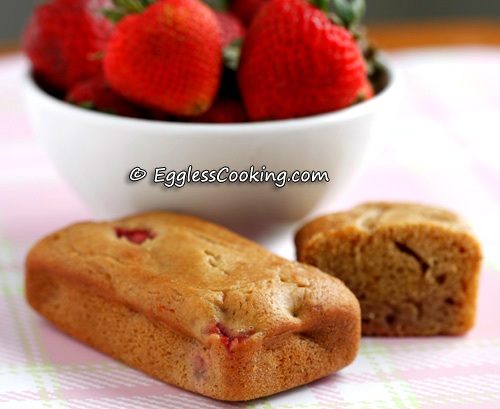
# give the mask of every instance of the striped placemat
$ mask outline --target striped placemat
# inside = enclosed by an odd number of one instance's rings
[[[375,138],[369,162],[362,176],[346,193],[322,210],[342,209],[366,200],[393,199],[436,203],[456,210],[468,218],[484,244],[486,260],[481,279],[478,319],[475,329],[465,337],[445,337],[414,339],[366,338],[355,363],[339,373],[306,386],[259,401],[239,404],[225,404],[201,397],[161,383],[100,354],[61,333],[30,310],[24,301],[22,269],[25,252],[35,239],[65,224],[92,216],[75,195],[65,186],[45,155],[33,139],[22,100],[20,81],[26,63],[18,55],[0,61],[0,408],[214,408],[237,407],[281,408],[395,408],[500,409],[500,327],[498,295],[500,291],[500,150],[500,48],[454,48],[402,52],[390,55],[400,73],[401,83],[397,113],[386,120]],[[293,257],[290,238],[281,238],[271,245],[272,249],[288,257]]]

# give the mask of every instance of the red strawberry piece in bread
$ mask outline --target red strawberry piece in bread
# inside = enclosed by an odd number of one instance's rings
[[[219,338],[220,342],[224,345],[228,352],[232,352],[235,346],[246,341],[254,332],[253,330],[249,330],[237,333],[235,333],[227,328],[227,327],[220,323],[216,323],[209,328],[209,334],[216,334]]]
[[[133,117],[141,117],[142,113],[140,109],[114,92],[109,86],[101,75],[84,81],[77,84],[71,88],[66,98],[67,101],[73,104],[98,111],[124,116]]]
[[[216,101],[208,111],[202,115],[196,118],[196,122],[205,123],[237,123],[246,122],[248,119],[244,108],[241,102],[233,99],[221,99]]]
[[[37,7],[28,23],[23,36],[23,49],[31,61],[35,74],[45,83],[59,90],[65,91],[78,82],[96,75],[102,70],[102,54],[113,29],[113,25],[101,13],[102,8],[109,4],[107,0],[54,0]]]
[[[266,4],[269,0],[233,0],[231,7],[231,11],[248,27],[255,16],[265,3]]]
[[[216,14],[219,24],[221,30],[222,40],[222,47],[225,47],[230,44],[234,41],[238,39],[243,39],[245,35],[245,28],[238,18],[234,15],[230,13],[218,11]]]
[[[139,245],[144,243],[147,240],[153,240],[157,235],[156,233],[148,229],[130,229],[126,228],[116,227],[115,230],[116,236],[119,238],[124,238],[131,242],[131,243]]]
[[[188,117],[199,115],[208,110],[213,102],[219,86],[222,67],[222,50],[219,26],[215,14],[208,6],[197,0],[158,0],[141,12],[128,15],[118,22],[107,48],[104,64],[105,79],[116,92],[142,106],[163,111],[169,114]]]
[[[239,83],[247,112],[251,120],[273,120],[300,117],[333,111],[349,106],[355,102],[367,76],[365,64],[362,54],[352,34],[345,28],[332,22],[324,12],[305,0],[270,0],[254,19],[246,35],[239,67]]]

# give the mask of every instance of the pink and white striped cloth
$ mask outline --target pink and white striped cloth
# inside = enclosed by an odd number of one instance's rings
[[[500,49],[478,47],[406,51],[390,55],[402,78],[398,112],[384,125],[385,131],[375,137],[370,159],[362,176],[342,196],[322,210],[342,209],[366,200],[393,199],[434,203],[454,209],[469,219],[483,243],[486,258],[481,280],[477,326],[468,336],[413,339],[364,338],[359,356],[354,364],[337,374],[297,389],[250,403],[224,404],[163,384],[98,353],[61,333],[29,309],[23,297],[23,259],[27,249],[37,238],[70,222],[90,218],[91,214],[61,179],[44,153],[33,139],[23,102],[20,81],[25,64],[20,56],[11,56],[0,61],[0,408],[216,408],[245,407],[274,409],[299,408],[496,409],[500,407],[500,257]],[[288,257],[293,257],[290,237],[284,237],[270,244],[270,248]]]

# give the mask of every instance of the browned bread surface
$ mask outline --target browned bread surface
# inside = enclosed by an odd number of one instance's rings
[[[270,253],[258,245],[216,225],[188,216],[158,212],[135,216],[113,222],[77,224],[50,235],[38,243],[27,256],[26,296],[34,309],[70,335],[126,363],[168,383],[221,400],[248,400],[276,393],[314,380],[336,371],[352,362],[358,350],[360,334],[360,316],[359,305],[353,294],[338,280],[310,266],[288,261]]]
[[[462,334],[474,325],[478,279],[482,258],[480,245],[458,216],[447,210],[418,204],[381,202],[361,205],[349,211],[323,216],[305,225],[296,235],[297,256],[299,261],[315,266],[342,280],[355,294],[360,302],[362,313],[362,331],[364,335],[408,336],[448,334]]]

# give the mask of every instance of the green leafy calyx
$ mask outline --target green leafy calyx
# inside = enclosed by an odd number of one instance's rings
[[[366,12],[366,5],[365,0],[310,0],[314,5],[325,12],[333,22],[346,28],[351,31],[356,31],[360,24]]]
[[[208,5],[211,8],[216,11],[222,11],[220,12],[228,11],[230,7],[230,4],[231,0],[204,0],[204,3]]]
[[[233,41],[223,49],[223,56],[224,66],[232,70],[236,71],[238,68],[243,42],[241,38],[240,38]]]
[[[115,23],[119,22],[121,19],[130,14],[138,13],[142,13],[145,9],[157,0],[112,0],[113,6],[109,8],[103,10],[104,15],[110,20]]]

